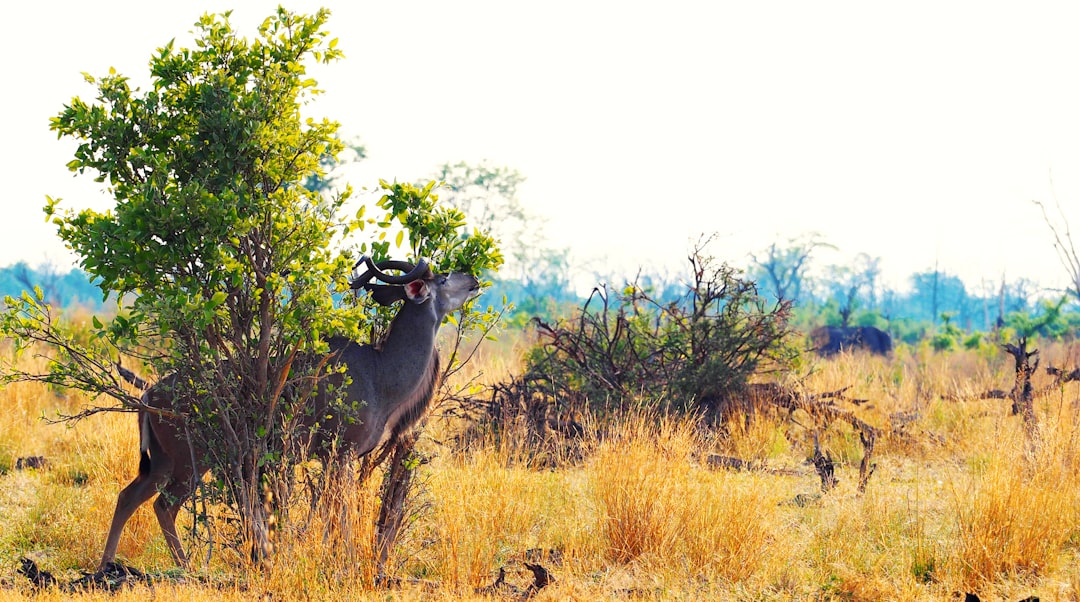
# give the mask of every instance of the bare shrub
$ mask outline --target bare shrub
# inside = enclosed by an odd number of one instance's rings
[[[733,412],[742,412],[737,401],[743,398],[752,376],[788,369],[798,352],[787,340],[791,332],[788,321],[791,305],[787,300],[769,304],[759,295],[754,282],[744,279],[739,271],[708,256],[700,243],[688,257],[690,272],[685,292],[677,298],[663,298],[636,282],[615,293],[604,286],[596,287],[572,320],[551,324],[535,319],[541,339],[527,354],[525,374],[493,389],[491,398],[477,403],[491,423],[504,423],[523,415],[537,434],[553,428],[572,434],[581,428],[580,416],[611,417],[645,403],[664,413],[701,414],[714,425]]]

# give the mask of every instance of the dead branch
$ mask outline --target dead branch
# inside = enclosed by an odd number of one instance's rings
[[[1071,371],[1066,372],[1064,368],[1059,368],[1052,366],[1048,366],[1046,369],[1046,373],[1054,377],[1053,387],[1066,383],[1080,380],[1080,368],[1076,368]]]
[[[1015,382],[1009,397],[1013,400],[1012,415],[1021,414],[1029,440],[1034,437],[1037,427],[1037,418],[1034,411],[1033,400],[1034,394],[1031,382],[1031,376],[1038,366],[1038,357],[1032,366],[1031,358],[1038,354],[1038,350],[1027,351],[1027,337],[1021,337],[1016,345],[1009,343],[1003,345],[1006,352],[1013,356],[1015,363]]]
[[[876,468],[876,464],[871,463],[871,458],[876,440],[876,434],[870,431],[860,430],[859,434],[864,450],[864,455],[860,463],[860,474],[858,488],[860,493],[864,492],[870,477]]]
[[[827,493],[838,485],[838,479],[835,475],[835,468],[833,460],[829,452],[822,454],[819,442],[819,437],[816,430],[813,435],[814,447],[812,462],[821,480],[822,493]]]
[[[875,468],[872,459],[875,444],[880,434],[879,430],[856,416],[853,412],[836,406],[834,400],[848,401],[856,405],[866,404],[868,400],[854,400],[845,396],[850,387],[813,394],[803,394],[790,387],[785,387],[776,383],[755,383],[748,386],[745,395],[746,401],[741,409],[749,415],[754,412],[769,411],[770,407],[788,412],[789,418],[796,410],[801,410],[813,418],[814,448],[813,463],[822,481],[822,490],[827,493],[838,483],[831,456],[821,454],[818,433],[836,421],[847,422],[858,432],[864,449],[864,454],[860,464],[859,492],[863,492]],[[711,455],[707,460],[708,465],[739,470],[749,470],[760,469],[753,464],[741,459],[715,455]]]
[[[1063,266],[1072,280],[1072,288],[1070,292],[1080,298],[1080,256],[1073,241],[1068,221],[1060,204],[1055,195],[1055,203],[1062,225],[1060,231],[1051,219],[1044,204],[1040,201],[1034,199],[1033,203],[1039,207],[1043,215],[1044,219],[1052,234],[1054,247]]]
[[[757,462],[745,460],[740,458],[715,454],[709,454],[705,459],[705,463],[709,468],[751,472],[760,472],[766,474],[780,476],[805,476],[807,472],[786,468],[775,468],[769,467],[763,462]]]

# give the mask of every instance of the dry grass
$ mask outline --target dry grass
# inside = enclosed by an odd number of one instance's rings
[[[268,594],[275,599],[373,599],[428,600],[491,599],[476,590],[492,583],[502,567],[508,582],[522,588],[532,580],[523,563],[539,560],[558,580],[535,596],[536,600],[659,599],[808,600],[954,600],[957,592],[973,592],[986,599],[1080,600],[1080,393],[1076,384],[1051,389],[1036,400],[1041,427],[1037,443],[1029,442],[1005,401],[972,399],[976,391],[1011,387],[1011,363],[982,351],[935,355],[923,349],[901,350],[891,359],[850,355],[818,364],[801,386],[816,392],[851,386],[849,395],[871,403],[844,408],[889,433],[898,412],[916,416],[901,436],[884,436],[876,451],[877,469],[865,494],[856,489],[861,448],[851,428],[834,424],[820,442],[839,462],[840,486],[824,496],[806,460],[810,453],[809,418],[796,413],[794,422],[759,417],[718,436],[691,423],[645,414],[628,417],[583,445],[585,459],[554,469],[533,469],[511,442],[481,444],[459,453],[442,444],[453,433],[453,423],[432,424],[422,445],[432,461],[420,468],[412,518],[392,560],[400,586],[389,591],[375,587],[373,529],[379,483],[328,485],[314,511],[302,503],[292,510],[291,530],[277,533],[277,555],[261,574],[219,550],[183,582],[165,581],[113,594],[84,594],[79,599],[131,599],[250,600]],[[18,559],[29,554],[64,580],[96,565],[117,493],[135,473],[137,438],[132,414],[100,415],[73,427],[43,424],[39,416],[78,408],[86,401],[35,386],[12,385],[0,393],[0,601],[70,599],[70,594],[55,590],[35,593],[15,570]],[[124,532],[119,555],[132,565],[168,576],[171,564],[149,507],[140,510]],[[782,472],[737,472],[709,469],[703,458],[709,451],[759,461]],[[512,345],[482,357],[464,378],[493,379],[514,365]],[[42,470],[14,470],[15,458],[44,455],[50,464]],[[1075,351],[1054,346],[1043,353],[1056,365],[1074,365]],[[207,549],[195,547],[193,558],[205,558]]]
[[[624,564],[637,563],[684,572],[686,578],[708,582],[711,576],[730,581],[745,581],[762,574],[776,539],[771,528],[779,522],[778,494],[748,476],[711,471],[699,465],[696,458],[702,445],[689,423],[639,415],[620,426],[612,437],[599,445],[588,470],[590,492],[597,505],[595,553],[609,563]]]

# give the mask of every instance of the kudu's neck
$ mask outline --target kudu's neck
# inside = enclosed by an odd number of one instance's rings
[[[417,376],[429,373],[434,351],[436,335],[441,318],[436,313],[433,299],[420,304],[412,303],[407,300],[392,322],[387,335],[381,345],[377,354],[378,368],[377,386],[385,399],[399,399],[408,397],[419,382]]]

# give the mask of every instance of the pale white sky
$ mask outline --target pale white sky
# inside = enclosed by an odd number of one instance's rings
[[[974,288],[983,279],[1030,277],[1050,286],[1063,284],[1064,275],[1033,199],[1059,200],[1080,228],[1080,3],[660,2],[284,2],[289,9],[310,12],[323,5],[334,11],[328,26],[347,59],[313,72],[326,92],[311,112],[341,121],[345,136],[358,136],[370,152],[353,185],[371,185],[378,178],[412,181],[431,174],[440,163],[485,160],[517,169],[527,177],[520,200],[546,219],[550,243],[568,246],[583,269],[681,266],[688,248],[701,232],[718,232],[715,254],[740,266],[770,243],[814,230],[840,250],[821,254],[820,263],[842,263],[861,251],[879,257],[892,284],[934,265],[961,276]],[[94,97],[79,73],[104,74],[111,65],[137,82],[145,82],[150,53],[173,37],[184,46],[199,15],[233,8],[233,24],[248,37],[278,3],[261,1],[43,2],[9,5],[0,50],[5,59],[0,158],[5,216],[0,222],[0,266],[20,260],[73,264],[40,212],[46,194],[63,197],[68,207],[108,205],[87,176],[75,178],[65,170],[74,146],[48,131],[48,120],[73,96]]]

